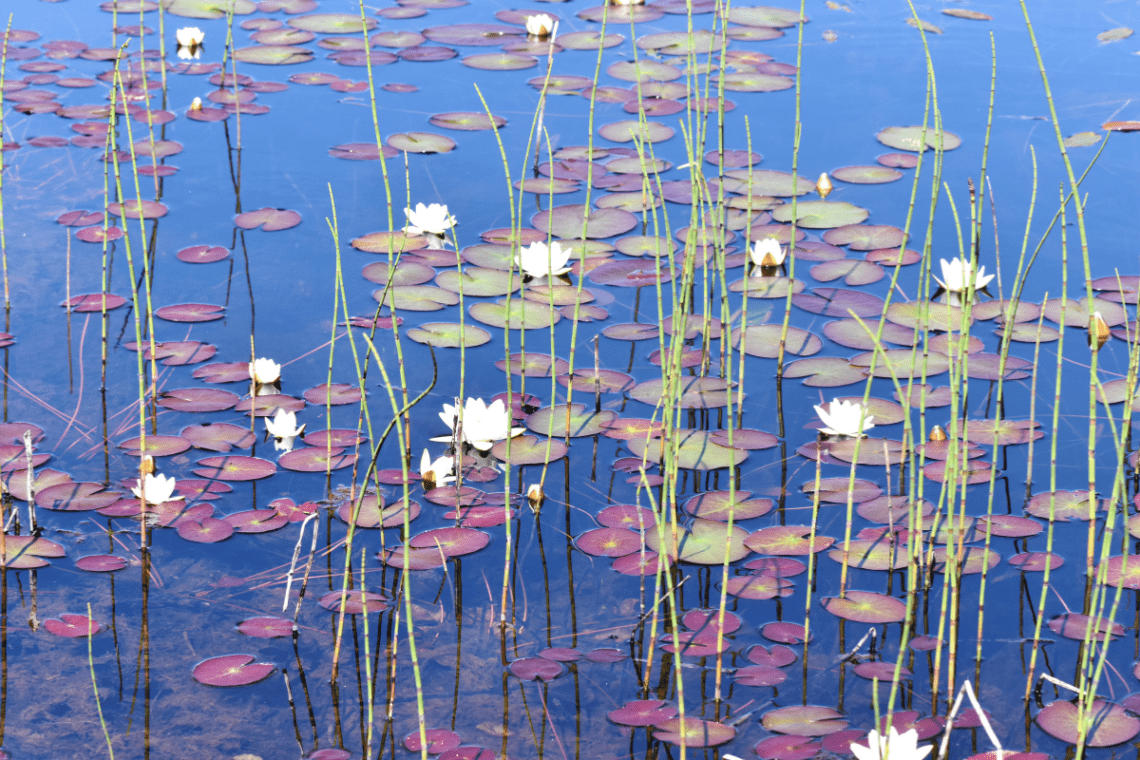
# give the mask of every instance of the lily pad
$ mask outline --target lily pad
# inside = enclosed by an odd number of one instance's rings
[[[195,666],[192,672],[193,678],[200,683],[212,686],[240,686],[252,684],[267,678],[276,670],[276,666],[268,663],[255,663],[254,655],[234,654],[207,659]]]
[[[512,299],[501,299],[493,303],[482,302],[471,305],[468,309],[470,316],[477,321],[490,326],[502,329],[545,329],[561,320],[560,312],[551,309],[549,305],[528,300],[514,298]]]
[[[796,207],[797,226],[812,229],[833,228],[862,222],[869,215],[869,211],[846,202],[838,201],[799,201]],[[792,222],[792,204],[785,204],[776,208],[772,212],[773,219],[778,222],[787,223]]]
[[[425,323],[417,327],[409,328],[405,333],[411,340],[438,348],[456,348],[461,346],[472,347],[483,345],[491,340],[491,334],[485,330],[473,325],[463,325],[451,323]]]
[[[873,592],[849,590],[844,598],[826,597],[821,599],[821,606],[830,613],[843,619],[858,622],[876,624],[898,622],[904,619],[906,610],[906,603],[896,598]]]
[[[1087,718],[1090,722],[1085,738],[1086,746],[1099,747],[1111,746],[1127,742],[1140,733],[1140,720],[1120,705],[1099,699],[1092,702]],[[1077,744],[1079,737],[1079,712],[1077,706],[1068,701],[1058,700],[1048,705],[1037,714],[1035,720],[1046,733],[1071,744]]]
[[[560,404],[537,411],[527,417],[525,423],[529,429],[543,436],[550,436],[558,438],[569,437],[586,437],[605,432],[609,424],[617,418],[617,413],[608,410],[598,411],[588,410],[584,404],[573,403],[571,404]]]
[[[669,531],[665,531],[664,548],[658,530],[648,531],[645,536],[646,546],[656,552],[668,556],[670,560],[705,565],[719,565],[723,563],[727,552],[728,562],[734,562],[749,554],[743,540],[749,535],[737,525],[730,530],[726,524],[716,521],[695,518],[689,526],[680,532],[675,546]]]
[[[923,138],[923,126],[911,126],[909,127],[889,127],[879,132],[876,137],[881,143],[898,150],[919,151]],[[961,140],[958,136],[944,130],[941,134],[942,150],[951,150],[960,146]],[[939,136],[931,125],[925,129],[925,144],[928,149],[936,149]]]
[[[845,729],[848,724],[843,715],[832,708],[817,706],[802,706],[796,705],[770,710],[761,717],[761,723],[765,729],[778,733],[809,737],[824,736]]]

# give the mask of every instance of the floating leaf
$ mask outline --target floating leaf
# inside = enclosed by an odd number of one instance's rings
[[[906,612],[906,604],[899,599],[872,592],[853,590],[848,590],[845,597],[826,597],[820,600],[821,606],[830,613],[843,619],[858,622],[875,624],[897,622],[904,619]]]
[[[889,127],[879,132],[875,137],[883,144],[899,150],[918,151],[923,140],[924,130],[923,126],[913,126],[909,127]],[[930,149],[935,149],[940,135],[943,150],[951,150],[960,146],[961,140],[957,135],[943,130],[940,134],[932,127],[927,127],[925,131],[925,146]]]
[[[608,424],[617,418],[617,414],[609,410],[598,411],[588,410],[584,404],[573,403],[557,405],[538,410],[526,418],[525,424],[531,430],[543,436],[562,437],[584,437],[596,435],[606,431]]]
[[[217,686],[239,686],[253,684],[268,677],[277,669],[274,665],[267,663],[255,663],[254,655],[234,654],[207,659],[195,666],[191,674],[195,680],[206,685]]]
[[[273,463],[260,458],[234,455],[229,456],[209,457],[199,461],[200,468],[193,470],[194,474],[207,478],[225,481],[243,481],[260,479],[268,477],[276,472],[276,468]]]
[[[456,147],[455,141],[445,136],[423,132],[392,133],[386,140],[387,145],[399,151],[410,153],[424,154],[449,152]]]
[[[656,725],[653,735],[655,739],[679,746],[690,747],[703,747],[718,746],[735,739],[737,729],[721,723],[690,717],[670,719]]]
[[[809,737],[824,736],[845,729],[848,724],[843,715],[830,707],[810,706],[792,706],[770,710],[761,717],[761,723],[765,729],[778,733]]]
[[[784,556],[800,556],[822,551],[828,548],[834,543],[835,539],[826,536],[816,535],[813,543],[809,543],[808,538],[812,532],[810,526],[796,526],[774,526],[756,531],[748,536],[744,543],[751,550],[760,554]]]
[[[301,223],[301,216],[296,211],[266,207],[258,210],[241,213],[235,217],[234,222],[240,228],[250,230],[260,227],[265,231],[277,231],[292,228]]]
[[[607,717],[613,722],[620,725],[639,727],[659,725],[676,716],[678,710],[662,700],[634,700],[624,703],[622,707],[607,713]]]
[[[679,533],[676,545],[667,531],[665,538],[665,547],[661,546],[661,537],[656,530],[647,532],[645,538],[646,546],[656,552],[663,554],[673,561],[677,560],[704,565],[718,565],[724,562],[727,553],[728,562],[734,562],[746,556],[748,551],[744,543],[748,533],[738,526],[729,527],[724,523],[699,518],[695,518],[689,527]]]
[[[62,614],[59,619],[51,618],[42,621],[43,627],[51,634],[62,637],[75,638],[89,637],[101,630],[103,626],[95,620],[85,615],[73,614]]]
[[[846,202],[838,201],[800,201],[796,207],[796,218],[798,226],[811,229],[832,228],[861,223],[869,215],[869,211]],[[792,221],[792,204],[783,204],[772,211],[773,220],[787,224]]]
[[[1084,744],[1090,747],[1101,747],[1117,745],[1128,741],[1140,733],[1140,720],[1117,704],[1097,699],[1092,702],[1087,716],[1088,726]],[[1036,715],[1035,720],[1044,731],[1054,737],[1075,745],[1080,737],[1078,707],[1069,701],[1059,700],[1047,705]]]

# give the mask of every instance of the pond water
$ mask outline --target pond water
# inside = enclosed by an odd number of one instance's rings
[[[1006,3],[808,2],[801,44],[798,9],[659,0],[640,7],[416,0],[362,9],[373,52],[367,67],[360,6],[341,0],[235,0],[232,18],[207,0],[63,0],[14,8],[3,82],[4,383],[0,449],[6,531],[0,536],[0,757],[377,757],[508,758],[727,757],[790,760],[847,755],[881,719],[938,745],[956,692],[969,679],[987,716],[958,712],[946,754],[961,759],[994,750],[987,727],[1007,753],[1116,755],[1140,736],[1140,578],[1121,556],[1137,553],[1130,428],[1139,286],[1133,229],[1136,182],[1133,5],[1032,3],[1029,11],[1056,107],[1055,128],[1022,8]],[[563,276],[524,279],[513,262],[521,246],[556,240],[572,251]],[[969,255],[974,216],[978,265],[999,276],[975,294],[939,262]],[[840,433],[854,431],[833,398],[867,405],[869,439],[820,433],[819,403]],[[139,500],[140,440],[176,491]],[[418,477],[421,451],[462,454],[460,472],[443,463],[435,489]],[[432,234],[399,233],[416,204],[445,204],[455,224],[413,220]],[[281,408],[306,427],[289,445],[265,432]],[[1053,223],[1070,183],[1057,132],[1082,183],[1083,219],[1071,199]],[[798,241],[782,268],[749,261],[752,242],[782,252]],[[556,16],[555,41],[526,34],[527,15]],[[180,50],[175,33],[189,26],[205,36]],[[1013,321],[1002,317],[1015,290],[1023,300]],[[880,353],[868,335],[885,312]]]

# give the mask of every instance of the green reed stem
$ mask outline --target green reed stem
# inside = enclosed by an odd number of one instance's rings
[[[108,749],[109,757],[113,760],[114,754],[112,742],[102,709],[94,665],[92,639],[95,634],[95,630],[90,630],[87,635],[87,655],[90,674],[93,688],[93,692],[100,723]],[[85,624],[89,626],[93,625],[92,611],[90,602],[87,602],[87,620]]]

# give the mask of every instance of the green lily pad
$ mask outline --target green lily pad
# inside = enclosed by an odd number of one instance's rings
[[[796,736],[824,736],[841,731],[849,724],[842,714],[829,707],[793,705],[768,711],[761,718],[761,723],[765,729],[774,732]]]
[[[784,333],[781,325],[758,325],[735,329],[732,334],[733,345],[748,355],[766,358],[778,358],[781,335]],[[789,326],[786,335],[784,346],[785,354],[796,356],[810,356],[819,352],[823,348],[821,339],[809,332],[800,328]]]
[[[958,306],[927,301],[913,301],[908,303],[892,303],[886,312],[886,318],[893,323],[912,329],[918,327],[926,331],[958,332],[960,328],[962,311]]]
[[[866,380],[867,375],[864,369],[851,366],[846,360],[838,357],[812,357],[794,361],[785,365],[784,377],[805,378],[804,385],[811,387],[841,387]]]
[[[876,137],[881,143],[898,150],[918,151],[923,137],[923,126],[911,126],[909,127],[889,127],[879,132]],[[943,150],[951,150],[960,146],[961,140],[957,135],[943,130],[941,137]],[[937,135],[933,127],[927,127],[925,135],[925,144],[930,149],[936,149]]]
[[[1120,705],[1098,699],[1092,703],[1087,718],[1089,722],[1085,739],[1086,746],[1093,747],[1111,746],[1127,742],[1140,733],[1140,720]],[[1054,737],[1071,744],[1076,744],[1080,738],[1079,725],[1080,717],[1078,707],[1069,701],[1059,700],[1048,705],[1037,714],[1035,720],[1044,731]]]
[[[674,390],[677,396],[676,402],[680,408],[693,409],[704,409],[725,407],[729,402],[730,385],[725,379],[713,377],[681,377]],[[628,391],[631,397],[654,407],[660,403],[665,393],[665,380],[658,378],[640,383]],[[747,394],[738,393],[736,388],[731,388],[732,398],[735,403]]]
[[[267,65],[288,65],[312,62],[312,51],[307,48],[289,45],[261,45],[254,47],[237,49],[234,53],[234,57],[238,62]]]
[[[257,6],[249,0],[163,0],[164,11],[173,15],[187,18],[210,19],[223,19],[232,8],[233,15],[247,15],[257,11]],[[126,5],[120,1],[117,6],[120,13],[137,12],[138,8],[128,9]]]
[[[691,430],[676,431],[676,462],[678,467],[685,469],[705,470],[725,468],[741,464],[747,457],[747,453],[720,445],[712,441],[707,431]],[[627,445],[635,455],[649,462],[662,462],[666,445],[662,438],[644,439],[636,438],[628,441]]]
[[[744,92],[773,92],[794,88],[795,80],[789,77],[776,74],[768,74],[756,72],[730,73],[724,75],[724,89],[729,91]]]
[[[574,437],[587,437],[606,432],[610,423],[617,419],[617,413],[607,410],[598,411],[588,410],[584,404],[574,403],[570,404],[560,404],[538,410],[527,417],[524,424],[531,430],[541,435],[559,438]]]
[[[898,248],[906,238],[905,233],[897,227],[890,225],[869,225],[855,224],[832,229],[823,234],[823,239],[826,243],[837,246],[848,245],[850,250],[861,251],[869,251],[886,248]]]
[[[858,224],[869,216],[869,211],[846,202],[838,201],[802,201],[797,204],[796,217],[798,226],[811,229],[833,228],[851,224]],[[783,223],[790,223],[792,219],[792,204],[786,204],[775,209],[771,212],[774,220]]]
[[[500,52],[496,53],[476,54],[465,57],[462,61],[465,66],[481,70],[498,71],[512,71],[532,68],[538,64],[538,59],[534,56],[520,53]]]
[[[898,622],[905,618],[906,603],[896,598],[873,592],[849,590],[844,598],[834,597],[825,597],[820,600],[821,606],[830,613],[843,619],[857,622],[875,624]]]
[[[396,311],[434,311],[458,304],[459,300],[458,295],[438,287],[422,285],[413,286],[392,286],[387,289],[381,289],[374,291],[373,298],[379,301],[383,298],[383,304]]]
[[[482,302],[474,304],[467,309],[472,318],[486,325],[503,329],[545,329],[561,320],[560,312],[551,309],[549,305],[516,298],[512,298],[508,303],[507,299],[501,299],[493,303]]]
[[[516,273],[513,277],[511,272],[507,271],[477,267],[466,267],[461,272],[454,269],[442,271],[435,278],[435,284],[443,289],[456,293],[462,292],[464,296],[501,296],[517,290],[521,285],[521,279]]]
[[[748,196],[750,187],[753,196],[767,196],[790,197],[794,195],[801,196],[815,191],[815,183],[806,177],[798,176],[794,177],[791,173],[774,170],[756,169],[735,169],[725,172],[726,176],[743,182],[742,186],[733,188],[733,192]]]
[[[509,358],[509,363],[505,360],[500,360],[495,363],[499,369],[508,371],[512,374],[530,377],[548,377],[563,374],[569,370],[569,364],[566,360],[556,357],[552,358],[549,354],[531,352],[524,355],[519,353],[511,354]]]
[[[650,60],[642,59],[637,61],[621,61],[611,64],[607,69],[607,73],[612,77],[621,81],[636,82],[659,82],[672,81],[680,78],[684,73],[676,67],[666,63]]]
[[[513,466],[532,465],[539,465],[558,460],[566,455],[568,448],[564,441],[527,435],[520,435],[509,440],[509,459],[507,455],[508,447],[508,440],[500,441],[492,447],[491,454],[501,461],[505,462],[509,461]]]
[[[635,228],[638,224],[637,217],[626,211],[615,209],[602,209],[590,212],[582,204],[560,206],[535,214],[531,221],[532,227],[544,233],[548,233],[558,238],[575,239],[581,237],[585,220],[585,237],[593,239],[611,237],[623,234]]]
[[[392,133],[386,140],[387,145],[402,152],[422,154],[441,153],[451,152],[456,146],[455,141],[445,136],[423,132]]]
[[[644,123],[636,120],[622,120],[601,126],[598,131],[600,136],[613,142],[624,143],[630,142],[636,139],[640,143],[653,143],[665,141],[673,137],[675,133],[674,129],[661,123],[648,121]]]
[[[729,12],[728,18],[730,22],[747,26],[777,28],[785,28],[793,26],[798,23],[805,23],[809,21],[808,17],[802,15],[797,11],[778,7],[758,6],[734,6]]]
[[[324,34],[343,34],[354,33],[358,34],[362,32],[362,25],[370,31],[378,25],[375,19],[365,17],[362,22],[361,15],[346,13],[321,13],[300,16],[290,19],[286,23],[293,28],[305,31]]]
[[[834,179],[853,184],[881,184],[896,181],[904,176],[901,171],[881,165],[865,165],[863,166],[847,166],[833,170],[829,175]]]
[[[801,281],[785,277],[752,276],[729,283],[728,287],[731,292],[744,293],[747,297],[763,299],[786,299],[789,290],[798,295],[807,286]]]
[[[695,518],[687,529],[682,530],[676,542],[676,550],[669,530],[665,530],[664,546],[662,546],[661,533],[657,530],[648,530],[645,536],[646,547],[660,554],[664,554],[673,560],[705,565],[719,565],[723,563],[727,549],[729,562],[734,562],[748,555],[748,549],[743,545],[748,533],[736,525],[730,531],[727,524],[717,521]]]
[[[414,327],[408,328],[405,333],[411,340],[438,348],[454,348],[465,346],[469,348],[482,345],[491,340],[491,334],[485,330],[474,325],[450,323],[427,323]]]

